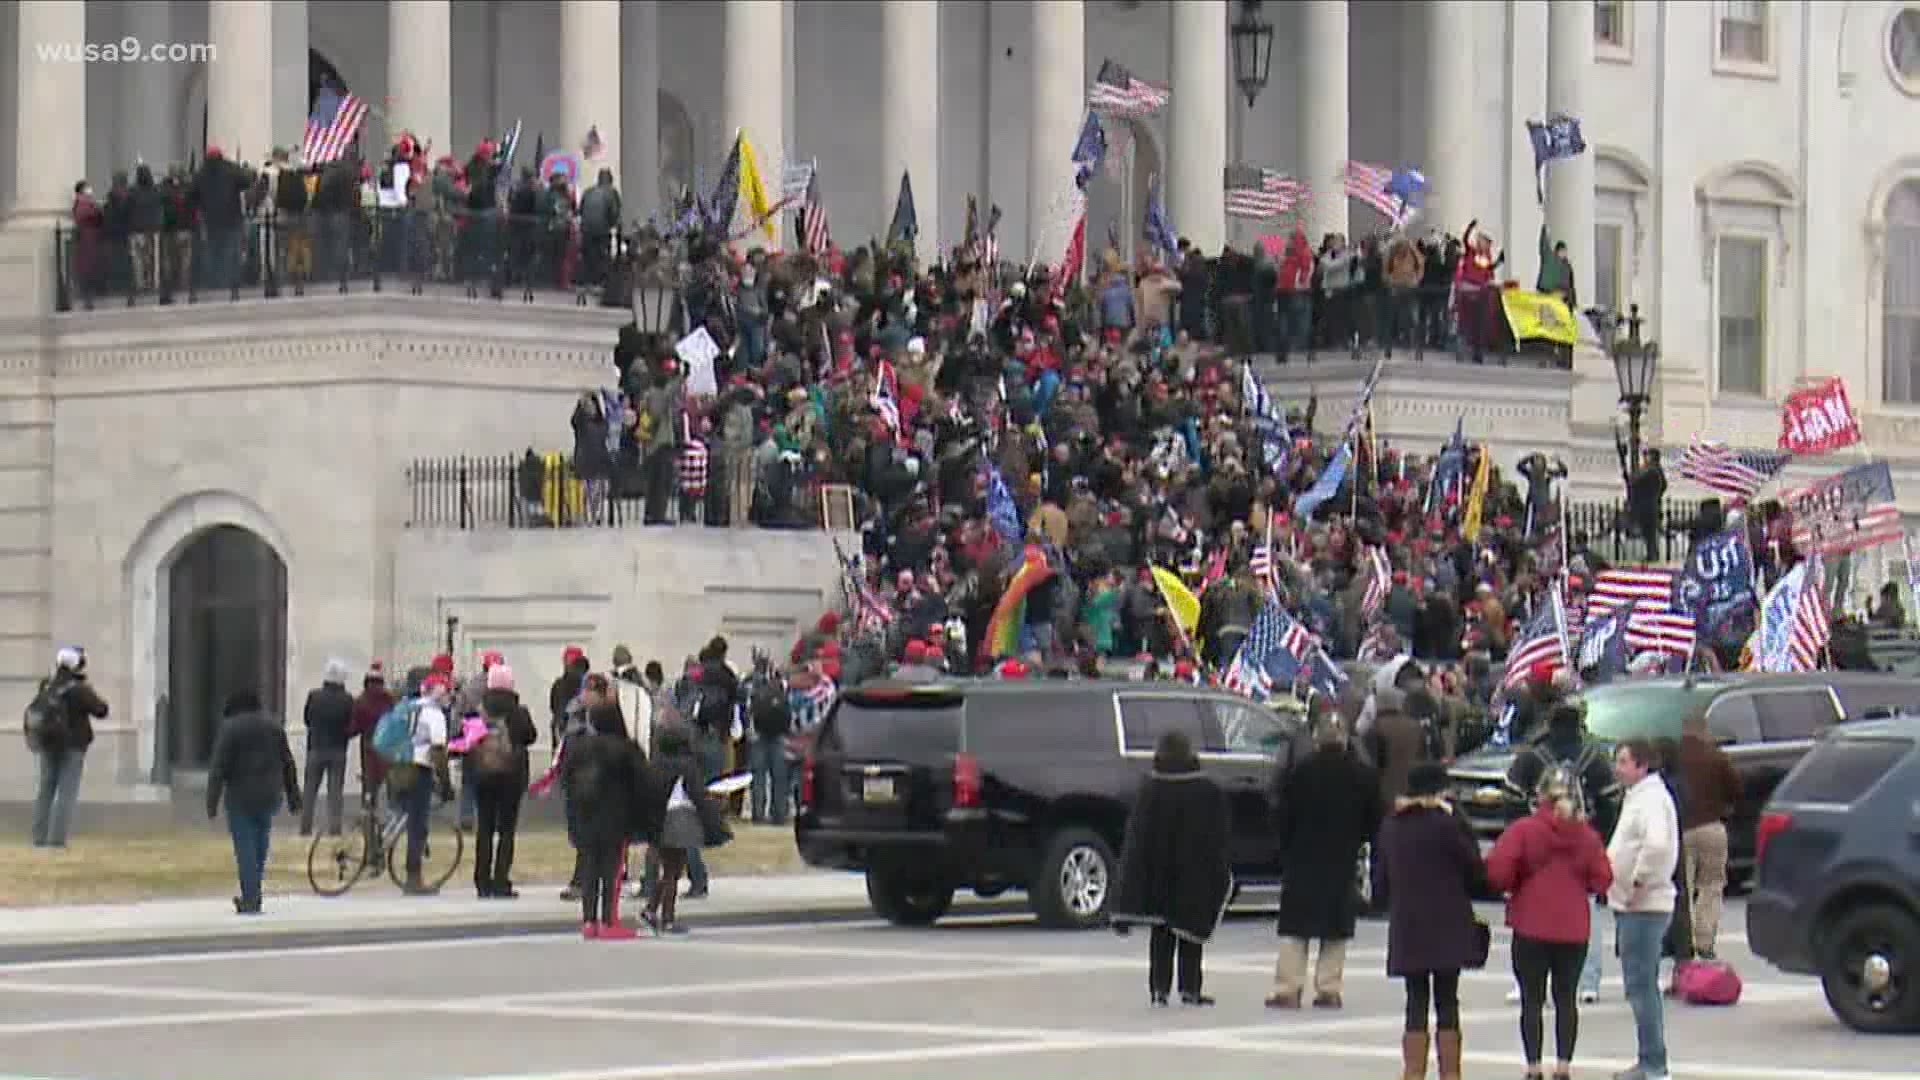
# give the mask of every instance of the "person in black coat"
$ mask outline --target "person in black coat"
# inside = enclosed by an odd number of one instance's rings
[[[487,672],[487,688],[480,699],[481,712],[489,727],[489,740],[499,737],[493,729],[504,735],[511,748],[500,767],[493,767],[493,753],[481,750],[469,751],[466,767],[473,772],[476,807],[475,887],[481,899],[515,899],[518,895],[511,882],[519,813],[530,775],[529,747],[537,741],[538,729],[516,691],[513,671],[505,663],[494,664]]]
[[[206,809],[210,819],[217,817],[223,798],[233,845],[240,893],[233,901],[237,915],[261,914],[263,880],[268,854],[272,823],[283,794],[289,807],[296,811],[302,806],[295,763],[282,723],[265,712],[257,695],[247,691],[234,694],[226,704],[209,763]]]
[[[641,919],[660,934],[681,934],[686,930],[677,920],[676,906],[680,876],[687,867],[690,852],[725,843],[731,837],[715,798],[708,793],[704,767],[698,760],[684,730],[678,726],[662,729],[658,736],[660,755],[650,770],[646,787],[649,804],[642,810],[640,826],[658,854],[660,869]]]
[[[1319,941],[1319,959],[1314,974],[1315,1008],[1341,1008],[1346,943],[1354,936],[1360,905],[1355,874],[1361,849],[1379,828],[1382,812],[1377,774],[1352,750],[1337,712],[1323,715],[1315,731],[1315,750],[1295,766],[1281,794],[1276,841],[1286,875],[1277,924],[1281,940],[1273,991],[1266,1003],[1269,1008],[1300,1008],[1311,941]]]
[[[1179,732],[1168,732],[1159,739],[1150,775],[1142,781],[1129,816],[1112,918],[1117,930],[1125,934],[1135,923],[1151,926],[1149,980],[1150,1002],[1155,1006],[1167,1005],[1177,955],[1180,997],[1184,1005],[1211,1006],[1214,1000],[1202,993],[1202,949],[1219,924],[1233,889],[1228,850],[1230,812],[1226,794],[1201,768],[1188,739]]]
[[[1388,974],[1405,980],[1406,1013],[1402,1047],[1405,1076],[1424,1076],[1429,1045],[1436,1046],[1441,1080],[1458,1080],[1461,1074],[1460,971],[1484,966],[1487,958],[1485,928],[1475,917],[1472,897],[1486,891],[1486,869],[1469,826],[1442,797],[1447,781],[1445,766],[1423,762],[1409,772],[1408,789],[1380,830],[1373,871],[1376,904],[1384,898],[1389,913]],[[1436,1030],[1429,1037],[1429,1007]]]
[[[570,736],[563,756],[561,781],[573,808],[573,830],[577,853],[576,872],[583,915],[582,936],[589,939],[630,940],[637,934],[618,920],[619,887],[626,863],[626,849],[641,809],[641,787],[648,777],[645,752],[627,736],[591,731]]]
[[[327,665],[321,686],[310,692],[304,704],[303,718],[307,733],[305,789],[300,822],[300,835],[305,836],[312,834],[315,805],[323,778],[326,783],[327,810],[325,827],[330,835],[340,836],[343,811],[343,793],[354,701],[344,686],[349,672],[344,662],[332,659]]]

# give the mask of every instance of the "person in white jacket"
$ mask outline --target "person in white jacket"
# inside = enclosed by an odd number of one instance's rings
[[[1614,771],[1624,795],[1619,821],[1607,850],[1614,874],[1607,901],[1614,912],[1625,994],[1635,1020],[1638,1048],[1637,1065],[1616,1075],[1616,1080],[1670,1080],[1664,1032],[1664,1006],[1658,983],[1662,944],[1677,901],[1673,878],[1681,848],[1677,806],[1657,770],[1656,752],[1648,739],[1629,739],[1616,749]]]

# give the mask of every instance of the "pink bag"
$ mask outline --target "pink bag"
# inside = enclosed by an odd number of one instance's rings
[[[1722,961],[1687,961],[1677,966],[1674,978],[1675,995],[1690,1005],[1727,1006],[1739,1002],[1743,987],[1741,979],[1731,965]]]

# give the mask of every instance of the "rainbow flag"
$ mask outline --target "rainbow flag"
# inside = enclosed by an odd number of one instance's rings
[[[1025,548],[1022,564],[1012,575],[990,619],[985,636],[984,647],[987,659],[996,660],[1019,652],[1020,630],[1025,620],[1026,598],[1035,588],[1051,579],[1055,572],[1039,545],[1029,545]]]

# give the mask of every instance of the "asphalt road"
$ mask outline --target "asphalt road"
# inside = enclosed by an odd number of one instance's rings
[[[1384,977],[1384,927],[1366,923],[1350,957],[1345,1011],[1274,1014],[1262,1008],[1274,956],[1271,923],[1258,915],[1232,918],[1208,952],[1208,990],[1221,1000],[1215,1009],[1148,1010],[1144,990],[1145,937],[1048,932],[1017,918],[971,915],[926,931],[858,923],[717,927],[680,939],[597,944],[559,935],[72,960],[0,966],[0,1070],[20,1076],[85,1080],[638,1080],[655,1077],[816,1076],[847,1080],[958,1080],[962,1077],[1233,1078],[1252,1076],[1348,1080],[1395,1074],[1400,1023],[1400,989]],[[1731,1010],[1670,1006],[1668,1025],[1677,1076],[1740,1080],[1911,1080],[1920,1040],[1855,1036],[1832,1019],[1814,982],[1783,976],[1752,959],[1736,935],[1744,917],[1735,906],[1721,951],[1748,976],[1746,1001]],[[1509,978],[1493,969],[1470,976],[1464,988],[1468,1076],[1521,1075]],[[1613,970],[1601,1003],[1583,1010],[1583,1075],[1604,1076],[1628,1063],[1633,1034]],[[1494,966],[1506,964],[1503,931]]]

